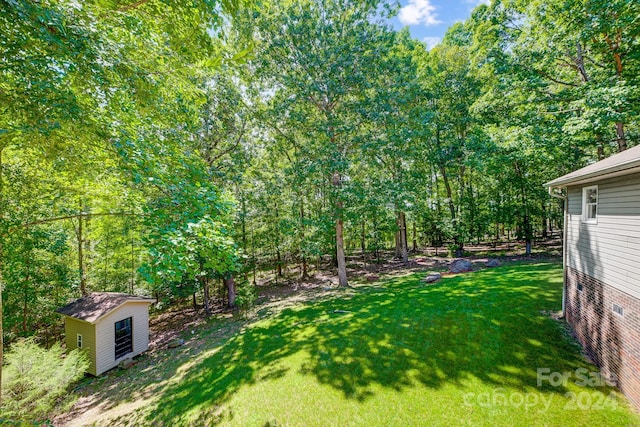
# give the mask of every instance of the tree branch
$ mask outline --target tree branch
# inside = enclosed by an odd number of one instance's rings
[[[32,226],[37,225],[71,219],[89,218],[93,217],[102,216],[144,216],[147,214],[128,212],[113,212],[95,213],[79,212],[81,213],[74,214],[51,218],[43,219],[21,224],[21,225],[13,227],[12,229],[19,228],[27,228]]]

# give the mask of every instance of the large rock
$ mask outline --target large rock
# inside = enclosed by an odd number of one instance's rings
[[[502,264],[499,260],[494,258],[487,261],[485,264],[486,267],[498,267],[502,265]]]
[[[441,279],[441,274],[436,272],[432,272],[434,273],[429,273],[424,280],[425,280],[426,283],[433,283]]]
[[[172,340],[168,342],[167,347],[170,348],[176,348],[181,346],[185,344],[185,340],[184,339],[176,338],[177,339],[172,339]]]
[[[120,361],[118,365],[120,369],[127,369],[134,365],[135,363],[135,361],[133,359],[129,358],[121,361]]]
[[[472,271],[472,263],[469,261],[465,259],[457,259],[453,261],[452,261],[449,267],[449,271],[454,274]]]

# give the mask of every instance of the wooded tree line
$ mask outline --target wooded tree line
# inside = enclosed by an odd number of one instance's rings
[[[232,304],[236,291],[241,304],[249,300],[256,272],[271,267],[278,278],[293,264],[299,276],[307,276],[323,256],[334,259],[341,286],[348,283],[346,255],[354,252],[375,259],[383,249],[395,248],[397,257],[406,261],[411,250],[438,245],[461,256],[467,243],[518,239],[528,244],[561,226],[561,206],[547,195],[541,183],[637,143],[639,130],[640,40],[640,4],[623,0],[497,1],[477,7],[469,20],[453,25],[440,45],[429,51],[406,30],[395,32],[387,24],[398,5],[376,0],[303,0],[253,4],[236,1],[55,1],[5,1],[0,18],[0,273],[5,339],[42,333],[56,321],[55,308],[88,291],[117,291],[152,294],[167,302],[198,296],[206,308],[216,297]]]

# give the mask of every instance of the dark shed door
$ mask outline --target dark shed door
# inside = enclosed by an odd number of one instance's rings
[[[115,323],[115,360],[133,351],[132,344],[132,318],[130,317],[123,320],[119,321]]]

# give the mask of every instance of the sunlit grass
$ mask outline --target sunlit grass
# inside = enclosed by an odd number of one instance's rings
[[[206,352],[180,372],[181,379],[168,382],[153,399],[153,404],[121,418],[135,424],[194,425],[216,424],[246,426],[289,425],[297,426],[356,425],[502,425],[615,426],[638,425],[638,420],[623,398],[611,388],[578,386],[575,374],[563,385],[554,387],[547,381],[537,386],[537,368],[548,368],[552,372],[573,372],[580,367],[594,373],[597,369],[583,360],[576,345],[568,339],[559,324],[541,312],[560,309],[561,269],[555,264],[510,266],[448,278],[433,286],[424,286],[422,273],[376,284],[360,286],[354,295],[345,295],[323,302],[303,305],[258,322],[233,338],[216,351]]]

